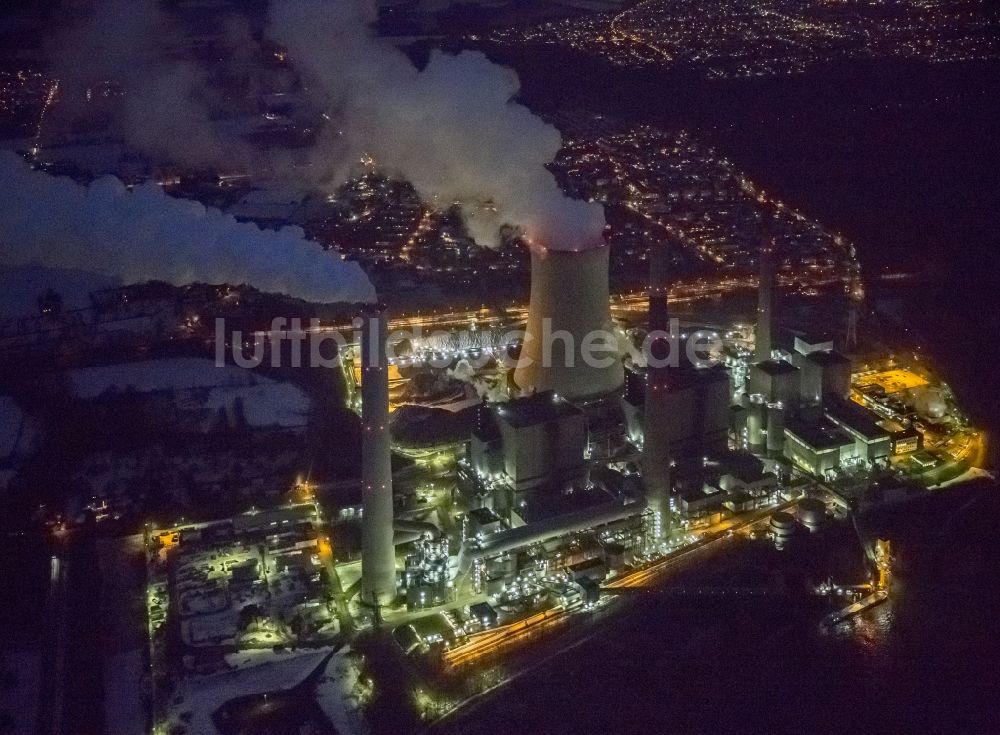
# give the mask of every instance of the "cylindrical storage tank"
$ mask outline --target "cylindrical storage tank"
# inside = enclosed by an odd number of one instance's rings
[[[780,511],[772,514],[770,522],[771,531],[774,537],[775,543],[778,548],[782,548],[794,534],[796,530],[796,520],[792,515],[786,512]]]
[[[820,528],[826,518],[826,509],[824,504],[819,500],[815,498],[805,498],[798,503],[797,512],[798,518],[805,527],[814,532]]]
[[[393,524],[393,500],[389,422],[388,362],[386,353],[387,331],[387,314],[383,306],[372,306],[364,312],[361,340],[362,446],[362,561],[361,602],[374,607],[392,603],[396,593],[394,537]]]
[[[755,453],[763,453],[766,448],[765,444],[766,412],[767,408],[762,396],[755,394],[751,396],[749,407],[749,412],[747,418],[748,438],[750,450]]]
[[[783,452],[784,442],[784,429],[785,421],[783,405],[779,402],[768,404],[767,411],[767,421],[766,442],[767,454],[772,457],[780,456]]]
[[[528,322],[519,360],[514,373],[514,382],[522,391],[537,392],[552,390],[571,400],[603,396],[617,391],[624,382],[624,371],[610,314],[608,277],[609,247],[604,246],[578,251],[558,250],[533,247],[531,251],[531,287]],[[585,346],[594,359],[584,361],[581,346]]]

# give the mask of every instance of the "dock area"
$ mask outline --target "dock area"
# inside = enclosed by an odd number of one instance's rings
[[[867,610],[877,606],[885,602],[889,597],[888,591],[884,589],[879,589],[871,594],[839,610],[832,612],[823,618],[820,625],[822,630],[828,631],[840,623],[845,621]]]

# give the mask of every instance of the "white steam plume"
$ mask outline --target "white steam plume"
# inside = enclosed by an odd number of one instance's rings
[[[80,270],[120,277],[126,284],[157,279],[178,285],[194,282],[249,284],[265,292],[280,293],[318,303],[374,301],[374,288],[358,264],[344,261],[335,253],[324,252],[317,243],[306,240],[300,228],[289,227],[276,231],[262,230],[255,225],[238,222],[231,216],[193,201],[170,197],[152,183],[129,190],[114,177],[104,177],[87,186],[32,170],[25,161],[10,153],[0,153],[0,266],[39,265]]]
[[[124,93],[114,119],[125,141],[162,163],[248,169],[253,175],[277,178],[279,185],[304,184],[330,192],[357,173],[361,157],[372,158],[381,171],[410,181],[425,200],[444,207],[460,202],[472,234],[481,245],[497,245],[502,224],[521,228],[530,242],[550,248],[579,249],[601,245],[604,217],[601,205],[566,198],[547,168],[562,144],[559,132],[513,101],[520,84],[514,71],[492,64],[481,53],[433,53],[422,71],[388,40],[376,38],[368,26],[376,15],[369,0],[271,0],[268,36],[288,48],[292,64],[302,77],[309,105],[326,118],[312,149],[258,149],[216,123],[216,112],[232,105],[211,81],[217,66],[254,76],[253,57],[261,48],[236,21],[226,35],[227,50],[209,69],[185,55],[186,34],[156,0],[98,0],[91,12],[49,46],[60,82],[60,105],[72,106],[88,86],[106,78],[118,81]],[[249,84],[243,109],[252,109],[257,86]]]
[[[484,245],[496,244],[500,224],[510,224],[522,228],[530,242],[553,248],[578,249],[600,245],[605,215],[600,205],[567,198],[545,165],[554,158],[562,143],[559,132],[511,100],[520,88],[515,72],[493,64],[480,53],[464,52],[455,56],[434,51],[422,72],[390,42],[373,37],[366,24],[370,17],[363,3],[325,0],[286,0],[272,3],[270,34],[288,49],[293,64],[303,76],[314,102],[332,118],[319,141],[318,161],[350,163],[367,154],[380,168],[410,181],[424,198],[444,204],[462,202],[473,237]],[[334,172],[335,180],[344,177],[344,171]]]
[[[97,0],[65,30],[57,33],[48,45],[54,73],[60,81],[57,118],[71,126],[79,116],[85,116],[85,95],[109,82],[118,87],[122,94],[116,105],[113,130],[132,146],[155,158],[168,159],[172,163],[195,166],[221,166],[248,162],[252,151],[243,141],[227,140],[216,131],[210,121],[214,93],[208,82],[208,70],[177,53],[189,40],[161,8],[158,0]]]
[[[545,165],[553,160],[561,145],[560,132],[511,100],[520,88],[514,71],[492,64],[483,54],[470,52],[451,55],[435,51],[421,72],[391,43],[374,37],[366,25],[373,16],[365,0],[287,0],[271,4],[270,35],[289,50],[292,62],[301,73],[314,103],[332,119],[321,134],[314,162],[338,180],[345,178],[347,166],[365,155],[373,157],[378,167],[410,181],[425,199],[447,205],[454,201],[462,202],[472,234],[481,244],[496,244],[500,224],[520,226],[531,243],[557,249],[581,249],[601,245],[605,218],[601,205],[566,198]]]

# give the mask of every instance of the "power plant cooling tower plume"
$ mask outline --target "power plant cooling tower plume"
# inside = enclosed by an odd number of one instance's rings
[[[569,399],[584,399],[610,394],[620,388],[624,379],[624,370],[617,348],[610,314],[608,277],[609,255],[607,246],[576,251],[548,249],[535,246],[531,251],[531,287],[528,322],[519,360],[514,373],[514,381],[521,390],[537,392],[552,390]]]
[[[669,252],[665,246],[654,246],[650,249],[649,300],[649,333],[662,332],[662,336],[650,340],[647,348],[651,353],[646,376],[642,465],[642,473],[648,506],[652,512],[651,542],[657,544],[670,535],[670,517],[671,465],[668,425],[671,418],[667,409],[667,394],[669,390],[668,368],[658,363],[668,357],[669,343],[665,333],[669,330],[667,295],[669,291]]]
[[[534,241],[554,248],[565,242],[572,248],[600,246],[605,220],[601,204],[566,198],[547,166],[563,145],[559,131],[513,101],[521,87],[515,72],[492,63],[482,53],[466,51],[454,55],[434,50],[421,70],[388,39],[373,37],[369,25],[378,18],[374,3],[369,0],[286,0],[271,3],[268,35],[287,49],[291,65],[300,73],[307,96],[326,121],[317,132],[315,144],[306,154],[308,164],[293,171],[297,179],[306,176],[331,190],[350,176],[360,159],[371,160],[380,171],[410,181],[423,199],[444,207],[459,203],[470,231],[480,245],[499,245],[502,225],[519,227]]]
[[[107,176],[87,186],[32,170],[26,162],[12,153],[0,153],[0,265],[15,267],[34,264],[55,268],[72,269],[118,277],[126,284],[158,279],[178,286],[192,282],[249,284],[263,291],[280,293],[318,303],[374,301],[374,288],[358,264],[346,261],[306,239],[301,229],[290,227],[275,231],[261,229],[194,201],[170,197],[152,182],[129,190],[120,180]]]
[[[384,174],[408,180],[428,204],[446,209],[458,203],[478,244],[499,245],[504,224],[519,228],[538,243],[567,243],[573,248],[599,246],[605,222],[602,205],[566,197],[548,168],[563,144],[559,131],[514,101],[521,87],[516,73],[471,50],[452,55],[434,49],[420,69],[390,39],[377,37],[371,28],[379,17],[375,0],[267,0],[251,3],[213,3],[213,27],[225,30],[223,39],[213,39],[210,61],[184,51],[192,46],[191,23],[161,0],[90,0],[66,11],[67,28],[46,44],[59,92],[45,124],[58,136],[58,122],[108,116],[110,132],[151,162],[214,170],[235,168],[284,189],[331,193],[362,172],[362,160]],[[309,128],[310,146],[255,146],[247,140],[244,118],[232,119],[236,110],[257,110],[263,91],[289,90],[295,128]],[[253,26],[261,8],[268,8],[264,40]],[[106,88],[117,92],[109,98],[88,102],[91,91]],[[271,43],[283,46],[279,69]]]
[[[395,556],[393,538],[393,501],[389,421],[388,363],[386,350],[387,336],[387,314],[383,306],[371,306],[364,310],[361,341],[362,376],[361,380],[362,402],[362,499],[363,506],[362,533],[362,575],[361,602],[374,608],[391,603],[395,596]]]
[[[773,345],[772,333],[774,314],[774,244],[772,239],[766,238],[761,240],[759,255],[759,280],[757,318],[755,338],[755,363],[770,359]]]

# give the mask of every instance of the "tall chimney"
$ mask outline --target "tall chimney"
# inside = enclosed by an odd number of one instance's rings
[[[755,363],[770,359],[773,344],[772,331],[773,327],[774,293],[774,271],[773,254],[774,244],[772,239],[766,237],[761,240],[759,255],[759,278],[757,320],[755,336]]]
[[[667,394],[670,388],[668,368],[664,365],[651,365],[647,366],[644,408],[644,439],[642,459],[642,471],[648,506],[654,514],[650,539],[655,545],[670,536],[671,459],[668,432]],[[667,297],[669,290],[669,251],[665,245],[655,246],[650,249],[649,302],[649,333],[658,332],[664,334],[648,343],[649,357],[665,361],[669,354],[669,341],[665,336],[669,329]]]
[[[650,332],[657,331],[665,331],[669,330],[668,317],[668,297],[670,285],[669,276],[670,254],[668,247],[664,244],[654,244],[650,247],[649,254],[648,321],[648,328]]]
[[[624,378],[623,366],[619,357],[610,314],[608,277],[609,255],[607,246],[579,251],[564,251],[534,247],[531,251],[531,291],[527,327],[519,361],[514,372],[514,381],[521,390],[536,392],[551,390],[571,400],[603,396],[621,388]],[[595,356],[603,363],[590,365],[583,361],[581,346],[589,336],[604,331],[614,343],[608,345],[613,355],[604,353],[599,342],[593,342]]]
[[[363,604],[376,607],[391,603],[396,594],[395,557],[393,538],[393,500],[389,422],[388,362],[386,349],[387,335],[387,314],[384,305],[367,307],[362,316],[361,356],[362,364],[362,500],[363,510],[362,533],[362,569],[361,600]]]

